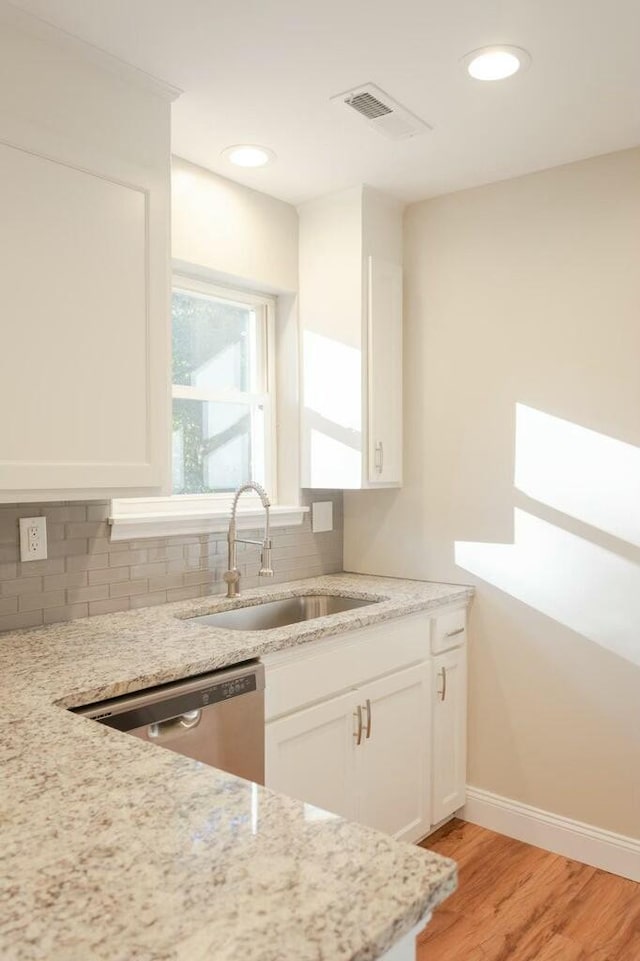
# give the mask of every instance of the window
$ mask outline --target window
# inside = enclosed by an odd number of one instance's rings
[[[273,301],[265,296],[258,296],[182,277],[175,277],[172,297],[172,483],[174,495],[228,494],[247,481],[254,480],[262,484],[275,496],[275,480],[273,466]]]
[[[300,525],[309,508],[298,504],[290,506],[278,505],[276,480],[275,405],[275,299],[223,287],[181,275],[175,275],[172,296],[172,496],[123,498],[112,501],[110,520],[112,541],[227,531],[232,493],[243,483],[252,479],[264,485],[271,497],[271,527]],[[263,514],[258,497],[244,496],[238,518],[239,528],[249,530],[263,523]]]

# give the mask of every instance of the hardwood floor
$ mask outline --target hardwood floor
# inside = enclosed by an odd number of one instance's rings
[[[640,961],[640,885],[455,819],[423,842],[423,846],[455,859],[459,866],[459,890],[435,911],[432,921],[418,941],[417,961]]]

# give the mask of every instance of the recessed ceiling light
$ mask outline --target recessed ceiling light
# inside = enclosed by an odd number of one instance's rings
[[[530,56],[524,49],[512,46],[501,45],[482,48],[472,51],[463,58],[467,71],[472,78],[485,81],[494,81],[508,78],[520,70],[526,68],[530,62]]]
[[[248,168],[261,167],[267,165],[275,160],[275,156],[274,152],[267,148],[257,145],[241,144],[228,147],[221,152],[234,165]]]

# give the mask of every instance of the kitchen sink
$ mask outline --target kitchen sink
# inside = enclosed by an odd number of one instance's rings
[[[232,630],[249,631],[262,631],[285,626],[378,603],[376,600],[354,598],[340,595],[312,594],[264,602],[231,610],[190,618],[194,623]]]

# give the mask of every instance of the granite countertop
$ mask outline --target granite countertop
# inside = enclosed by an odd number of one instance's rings
[[[248,592],[233,602],[211,597],[1,635],[0,790],[0,957],[5,961],[226,961],[243,956],[247,961],[365,961],[379,957],[456,887],[454,863],[235,777],[62,710],[199,673],[393,617],[470,599],[472,588],[341,573]],[[318,591],[384,599],[375,605],[257,634],[194,625],[189,617],[245,604]]]

